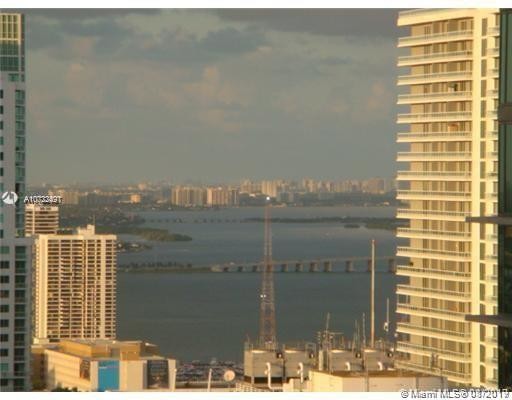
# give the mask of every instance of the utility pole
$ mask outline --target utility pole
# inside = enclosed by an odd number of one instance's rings
[[[270,215],[270,198],[267,197],[265,208],[264,237],[264,259],[262,275],[262,282],[260,298],[260,312],[259,339],[260,345],[267,350],[273,351],[277,349],[276,328],[275,308],[274,289],[273,267],[272,258],[272,239]]]
[[[370,304],[371,308],[370,313],[370,347],[373,349],[375,346],[375,241],[373,238],[371,244],[372,255],[371,262],[371,293]]]

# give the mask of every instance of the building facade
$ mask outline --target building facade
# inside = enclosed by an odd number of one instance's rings
[[[116,235],[96,235],[94,226],[90,225],[86,228],[77,230],[76,234],[37,235],[35,239],[34,304],[34,343],[44,343],[67,339],[114,339],[116,335]]]
[[[406,150],[398,153],[398,161],[408,163],[408,169],[398,172],[399,187],[396,196],[407,205],[398,210],[398,217],[410,220],[409,227],[398,229],[398,236],[408,240],[408,246],[398,247],[397,256],[408,258],[408,264],[397,267],[397,273],[407,278],[407,283],[397,286],[397,312],[402,316],[397,325],[398,338],[397,349],[406,359],[396,363],[398,367],[420,372],[443,374],[452,384],[491,387],[497,386],[497,327],[466,322],[465,314],[493,313],[497,307],[497,229],[490,225],[479,227],[465,221],[470,215],[489,215],[497,212],[497,144],[498,140],[497,109],[499,78],[499,9],[431,9],[400,12],[397,24],[409,31],[408,36],[400,38],[398,46],[408,53],[398,58],[398,67],[409,68],[409,74],[398,76],[398,86],[404,89],[398,98],[398,104],[409,107],[408,113],[398,114],[398,123],[407,125],[410,129],[398,134],[398,141]]]
[[[17,391],[30,390],[30,352],[31,334],[30,277],[31,255],[30,240],[25,238],[24,225],[24,208],[23,201],[18,201],[15,205],[0,200],[0,386],[0,391]],[[25,41],[25,21],[23,15],[14,13],[0,13],[0,193],[13,192],[21,199],[25,193]],[[7,198],[14,198],[9,193]]]
[[[52,390],[57,388],[81,391],[144,391],[148,390],[163,391],[171,391],[175,390],[176,360],[159,356],[157,346],[140,341],[84,340],[64,340],[57,344],[43,345],[34,345],[32,350],[34,363],[34,379],[40,389]]]
[[[37,234],[57,234],[59,227],[59,210],[58,206],[52,206],[36,204],[27,204],[25,207],[25,236],[33,236]]]

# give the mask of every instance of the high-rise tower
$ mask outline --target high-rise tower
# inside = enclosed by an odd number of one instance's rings
[[[260,314],[259,337],[259,345],[268,350],[274,350],[277,348],[276,329],[275,307],[274,290],[273,266],[272,259],[272,240],[269,199],[268,198],[265,207],[264,238],[264,260],[262,272],[262,282],[260,298]]]
[[[466,222],[467,217],[495,214],[497,209],[497,108],[499,80],[499,15],[497,9],[426,9],[400,12],[397,25],[408,28],[410,35],[399,39],[398,46],[409,51],[398,59],[398,66],[408,68],[410,73],[398,77],[398,85],[406,90],[398,96],[398,104],[409,106],[408,113],[398,114],[398,123],[407,125],[409,130],[398,134],[398,142],[406,146],[406,151],[398,152],[398,161],[408,163],[408,168],[398,172],[398,197],[407,206],[398,210],[398,217],[408,219],[409,227],[398,229],[398,236],[408,240],[408,246],[398,247],[398,256],[408,258],[409,262],[397,267],[397,274],[407,278],[407,284],[397,285],[397,312],[403,316],[396,326],[400,337],[396,349],[406,356],[406,360],[396,362],[397,366],[421,372],[441,374],[455,384],[479,387],[497,387],[497,328],[465,321],[465,314],[492,313],[497,307],[497,230],[492,225],[480,226]]]
[[[30,296],[30,280],[31,260],[30,239],[24,238],[24,202],[20,200],[15,204],[3,203],[0,207],[0,391],[19,391],[30,390],[30,376],[29,372],[31,335],[30,326],[31,315]],[[13,192],[22,199],[25,193],[25,71],[24,16],[16,13],[0,13],[0,193]]]

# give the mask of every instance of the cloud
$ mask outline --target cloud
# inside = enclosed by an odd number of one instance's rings
[[[212,11],[221,18],[230,21],[239,21],[254,24],[263,25],[268,28],[278,31],[291,32],[300,32],[318,35],[335,36],[357,36],[370,37],[375,36],[398,37],[399,29],[395,26],[399,10],[395,9],[221,9]]]
[[[90,8],[86,9],[72,8],[67,9],[23,9],[13,10],[13,12],[19,12],[23,13],[29,17],[34,16],[39,16],[54,19],[60,19],[64,20],[77,19],[81,20],[102,17],[107,17],[111,18],[119,16],[134,15],[155,15],[161,13],[161,10],[157,9],[140,9],[136,8],[130,9],[112,9],[102,8],[96,9]]]

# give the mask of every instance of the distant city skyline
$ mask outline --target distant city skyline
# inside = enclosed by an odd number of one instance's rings
[[[112,182],[173,179],[181,181],[199,178],[206,181],[275,178],[299,179],[303,176],[331,179],[341,176],[367,178],[375,175],[394,176],[396,145],[396,40],[400,33],[396,26],[397,10],[123,10],[93,10],[25,10],[27,21],[27,80],[29,84],[27,126],[27,179],[30,184],[46,182]]]

